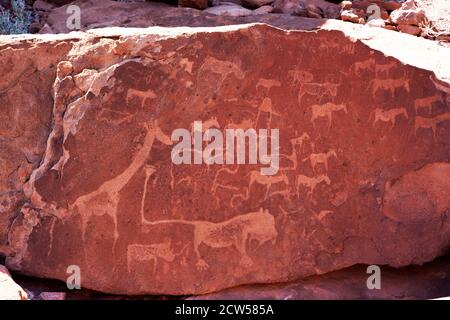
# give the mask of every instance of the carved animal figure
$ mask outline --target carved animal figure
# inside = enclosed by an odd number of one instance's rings
[[[417,135],[417,130],[421,128],[425,129],[430,128],[432,129],[434,138],[435,140],[436,136],[437,125],[442,122],[450,120],[450,112],[443,114],[430,118],[428,118],[417,116],[415,119],[415,135]]]
[[[303,186],[309,189],[308,193],[306,194],[310,197],[312,197],[312,195],[317,185],[323,182],[330,186],[331,182],[331,181],[328,176],[324,175],[320,175],[316,177],[310,177],[303,175],[298,175],[296,179],[296,186],[297,194],[299,194],[300,186]]]
[[[414,106],[416,113],[417,114],[420,109],[426,109],[428,112],[429,113],[432,111],[433,103],[439,102],[443,100],[438,96],[436,95],[432,96],[423,98],[416,99],[414,102]]]
[[[247,242],[254,240],[258,243],[257,248],[270,240],[274,244],[278,234],[276,229],[274,216],[270,214],[267,210],[260,209],[259,211],[239,215],[223,222],[215,223],[208,221],[169,220],[161,220],[148,223],[146,225],[178,224],[193,225],[193,243],[194,251],[197,257],[197,267],[204,270],[208,265],[200,253],[199,246],[203,244],[212,248],[224,248],[232,246],[237,249],[241,256],[241,261],[244,266],[249,266],[253,263],[247,252]]]
[[[153,263],[152,272],[153,274],[156,270],[157,265],[159,258],[169,263],[174,261],[177,256],[178,256],[186,249],[187,245],[182,248],[180,252],[174,253],[171,246],[171,241],[167,242],[152,244],[132,244],[128,245],[127,250],[127,268],[128,272],[131,272],[131,266],[132,262],[137,262],[150,261]]]
[[[302,104],[302,100],[303,98],[306,94],[318,97],[320,100],[323,96],[328,95],[331,97],[336,97],[339,84],[332,83],[330,82],[319,83],[315,83],[307,82],[309,83],[304,83],[300,85],[300,88],[298,97],[298,101],[300,105]]]
[[[389,90],[393,98],[395,95],[395,90],[399,88],[403,88],[408,92],[410,92],[409,81],[409,79],[373,79],[372,81],[373,89],[372,94],[375,95],[378,90]]]
[[[309,137],[308,133],[304,132],[300,137],[294,138],[290,140],[292,151],[290,155],[286,155],[280,154],[280,157],[283,157],[291,161],[293,164],[292,166],[287,168],[282,168],[285,170],[296,170],[298,165],[298,159],[296,147],[300,145],[300,152],[302,151],[302,147],[304,143],[306,140],[310,140],[310,135]]]
[[[303,160],[303,161],[310,160],[311,167],[312,167],[314,171],[316,170],[316,166],[322,163],[325,167],[326,171],[328,171],[328,159],[333,156],[337,158],[336,152],[334,150],[330,150],[326,153],[313,153]]]
[[[392,129],[395,125],[397,116],[402,115],[404,115],[407,120],[408,118],[408,114],[405,108],[395,108],[387,110],[383,110],[383,109],[378,108],[373,111],[374,115],[374,119],[373,124],[374,125],[379,121],[385,122],[389,122],[391,123],[391,127]]]
[[[142,91],[130,88],[131,89],[128,89],[126,97],[126,103],[129,104],[129,102],[132,98],[136,97],[140,100],[141,106],[145,105],[147,99],[154,99],[157,97],[155,93],[151,90],[146,91]]]
[[[284,172],[276,176],[269,176],[263,175],[259,172],[261,171],[252,170],[248,175],[250,176],[250,181],[248,189],[250,190],[251,187],[255,182],[259,184],[267,186],[266,187],[266,191],[265,198],[263,199],[267,199],[272,184],[275,184],[283,182],[285,185],[289,185],[289,181],[287,176]]]
[[[335,112],[342,110],[347,114],[348,112],[346,105],[342,104],[336,105],[332,103],[326,103],[322,105],[312,105],[312,112],[311,121],[314,127],[315,127],[315,125],[314,121],[319,118],[322,117],[327,117],[328,119],[328,129],[330,129],[332,122],[332,113]]]

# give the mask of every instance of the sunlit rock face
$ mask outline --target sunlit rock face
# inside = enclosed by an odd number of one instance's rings
[[[349,30],[344,23],[312,32],[288,32],[265,25],[195,29],[102,30],[68,36],[36,37],[26,40],[1,38],[1,71],[7,79],[0,88],[3,100],[0,161],[14,168],[24,163],[14,129],[22,122],[17,112],[27,114],[23,132],[42,124],[28,135],[18,132],[22,140],[35,147],[36,160],[31,161],[22,180],[2,173],[0,185],[8,193],[18,191],[18,200],[9,212],[2,232],[8,240],[3,242],[8,267],[26,274],[66,280],[68,266],[80,266],[82,287],[110,293],[135,294],[197,294],[211,292],[240,284],[281,282],[336,270],[359,263],[399,266],[425,263],[444,253],[450,243],[450,123],[448,71],[438,63],[448,55],[448,49],[398,33],[389,33],[390,41],[380,49],[379,37],[388,35],[359,25]],[[228,130],[279,132],[279,148],[268,148],[279,161],[273,174],[262,175],[263,161],[250,162],[248,155],[243,163],[207,163],[207,141],[202,142],[200,164],[174,164],[172,151],[180,142],[171,135],[180,128],[194,136],[189,154],[195,157],[195,133],[202,139],[213,129],[224,136]],[[11,98],[34,76],[40,79],[21,101]],[[434,50],[437,58],[432,62],[415,57],[407,48],[414,46],[418,56],[425,50]],[[31,107],[35,102],[46,112],[46,117]],[[58,48],[56,56],[37,54]],[[195,121],[202,124],[200,132],[195,127]],[[225,143],[214,149],[218,155]],[[27,67],[35,71],[23,76]]]

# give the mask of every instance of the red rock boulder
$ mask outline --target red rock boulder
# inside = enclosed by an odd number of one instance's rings
[[[0,182],[5,191],[18,189],[23,195],[8,222],[6,262],[10,268],[27,274],[67,281],[69,266],[79,266],[82,287],[112,293],[135,294],[201,294],[241,284],[283,282],[336,270],[360,263],[399,266],[422,264],[446,252],[450,244],[450,196],[448,182],[450,178],[450,129],[448,48],[403,34],[335,21],[314,32],[289,31],[261,25],[194,28],[102,29],[79,34],[20,38],[5,37],[0,40],[3,102],[1,141],[18,154],[14,156],[3,146],[0,159],[9,165],[27,163],[28,153],[20,153],[35,145],[39,160],[32,160],[22,179],[3,175]],[[240,129],[248,135],[247,151],[260,150],[253,160],[248,153],[238,164],[223,160],[239,151],[223,152],[226,131]],[[53,101],[52,115],[41,119],[32,111],[23,125],[18,114],[33,109],[39,100],[45,111]],[[176,130],[192,138],[183,149],[185,164],[173,159],[181,139]],[[41,131],[26,137],[14,133],[29,132],[34,123]],[[423,52],[434,54],[432,60]]]

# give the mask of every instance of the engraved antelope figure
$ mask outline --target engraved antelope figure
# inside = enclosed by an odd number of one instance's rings
[[[395,90],[398,88],[403,88],[408,92],[410,92],[409,80],[407,79],[373,79],[372,82],[373,87],[372,94],[375,95],[378,90],[389,90],[393,98],[395,95]]]
[[[307,83],[301,83],[298,97],[298,101],[300,105],[305,94],[306,95],[307,94],[315,96],[321,98],[327,94],[332,97],[336,97],[339,84],[331,83],[332,82],[316,83],[309,82]]]
[[[417,130],[421,128],[425,129],[430,128],[432,129],[433,133],[433,137],[435,140],[436,136],[437,125],[442,122],[450,120],[450,112],[444,114],[438,115],[432,118],[428,118],[417,116],[415,119],[415,135],[417,135]]]
[[[327,117],[328,119],[328,129],[330,129],[332,122],[332,113],[335,112],[342,110],[347,114],[348,112],[346,105],[342,104],[336,105],[332,103],[326,103],[322,105],[312,105],[311,110],[312,108],[312,112],[311,121],[314,127],[315,127],[315,120],[322,117]]]
[[[289,181],[287,176],[284,172],[279,175],[275,176],[270,176],[262,175],[259,171],[253,170],[249,172],[250,180],[248,191],[255,182],[259,184],[267,186],[266,187],[266,192],[264,200],[267,199],[272,184],[275,184],[283,182],[285,185],[289,185]]]
[[[315,177],[310,177],[303,175],[298,175],[296,179],[296,185],[297,195],[299,195],[299,190],[301,185],[309,189],[308,193],[306,194],[311,198],[314,191],[318,184],[322,183],[326,183],[327,185],[331,185],[331,181],[327,175],[322,175]]]
[[[324,153],[313,153],[307,157],[302,160],[306,162],[309,158],[311,166],[312,167],[315,172],[316,170],[316,166],[322,163],[325,167],[326,171],[328,171],[328,159],[333,156],[337,159],[337,153],[333,150],[329,150],[328,152]]]
[[[372,126],[373,126],[379,121],[386,122],[390,122],[391,124],[391,129],[395,126],[396,122],[396,118],[400,115],[404,115],[407,120],[408,118],[408,114],[405,108],[394,108],[387,110],[385,110],[378,108],[371,112],[374,114],[374,122],[373,120]]]
[[[139,98],[142,107],[143,106],[144,106],[148,98],[149,99],[154,99],[157,97],[154,91],[150,90],[146,91],[142,91],[130,88],[131,89],[128,89],[126,97],[126,103],[129,104],[129,102],[132,98],[136,97]]]
[[[256,90],[258,90],[260,86],[261,87],[262,87],[269,90],[270,89],[273,87],[279,87],[281,86],[281,82],[277,80],[271,79],[260,78],[256,86]]]
[[[359,61],[354,63],[351,68],[356,74],[359,74],[361,70],[371,70],[375,63],[375,59],[371,58],[368,59],[363,61]]]
[[[414,107],[416,114],[417,114],[420,109],[425,109],[429,112],[427,113],[431,113],[433,103],[440,102],[442,101],[442,99],[436,95],[432,96],[423,98],[416,99],[414,102]]]

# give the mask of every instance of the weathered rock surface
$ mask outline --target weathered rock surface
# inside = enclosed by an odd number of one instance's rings
[[[418,26],[424,23],[426,19],[425,10],[420,8],[415,4],[414,0],[408,0],[398,9],[392,12],[390,16],[391,21],[396,24],[403,25],[413,25]]]
[[[73,2],[80,7],[82,13],[81,30],[113,26],[132,27],[146,27],[153,26],[176,27],[180,26],[199,27],[207,27],[227,25],[243,24],[255,22],[267,23],[288,29],[293,28],[316,28],[322,24],[324,20],[309,19],[309,21],[294,16],[275,14],[259,14],[261,13],[253,9],[254,15],[250,15],[250,9],[245,16],[239,15],[235,16],[227,15],[214,15],[205,10],[200,10],[182,7],[176,7],[163,3],[154,2],[136,3],[125,3],[108,0],[98,1],[92,0],[80,1]],[[39,33],[65,33],[73,31],[67,28],[67,6],[54,9],[50,12],[46,21],[46,26]],[[134,12],[132,18],[130,18],[130,12]],[[236,8],[241,8],[237,4]]]
[[[27,300],[28,296],[26,292],[12,279],[10,274],[8,270],[2,265],[0,265],[0,300]]]
[[[219,292],[204,295],[187,297],[179,296],[174,297],[168,296],[126,296],[106,294],[85,289],[77,290],[69,290],[64,282],[53,280],[19,276],[15,277],[16,282],[28,292],[29,299],[36,300],[61,300],[86,300],[145,299],[156,299],[160,300],[177,299],[276,299],[283,300],[308,299],[443,299],[450,295],[450,257],[444,257],[421,266],[410,266],[398,269],[386,267],[381,267],[381,289],[371,290],[367,288],[367,266],[360,265],[321,275],[313,276],[297,281],[289,283],[249,285],[226,289]]]
[[[284,13],[295,14],[304,9],[311,11],[317,11],[318,16],[313,18],[321,17],[324,18],[338,18],[340,9],[338,5],[328,2],[324,0],[275,0],[273,4],[275,12],[280,12]]]
[[[448,258],[444,260],[438,260],[420,267],[415,266],[396,269],[381,267],[381,289],[367,289],[367,266],[358,265],[347,269],[308,278],[291,283],[266,285],[250,285],[227,289],[219,292],[205,295],[190,297],[189,300],[229,300],[244,299],[267,300],[271,299],[284,300],[328,300],[380,299],[388,300],[433,299],[443,299],[450,294],[450,262]]]
[[[383,30],[328,20],[322,30],[311,32],[289,32],[263,25],[195,29],[185,28],[109,29],[55,36],[1,37],[0,42],[2,81],[2,143],[1,162],[13,169],[25,164],[24,174],[3,174],[0,183],[4,193],[18,192],[18,199],[8,212],[5,249],[7,267],[22,273],[65,280],[68,265],[79,265],[83,287],[105,292],[127,294],[200,294],[242,284],[282,282],[340,269],[360,263],[396,266],[425,263],[446,252],[450,243],[449,201],[450,159],[450,130],[448,50],[433,42]],[[178,128],[191,129],[195,119],[221,131],[232,128],[280,129],[280,169],[275,176],[260,176],[260,165],[173,165],[171,133]],[[421,53],[433,53],[433,60]]]
[[[203,10],[205,13],[214,14],[212,15],[229,16],[237,17],[242,16],[248,16],[253,14],[253,11],[245,8],[239,5],[237,5],[233,3],[226,3]]]

